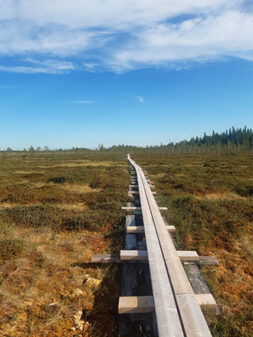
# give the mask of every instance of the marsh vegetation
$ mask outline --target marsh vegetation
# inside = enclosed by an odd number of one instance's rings
[[[129,178],[125,155],[82,153],[43,153],[4,153],[0,159],[0,324],[1,336],[117,336],[117,305],[119,293],[120,275],[118,266],[93,266],[87,263],[92,255],[98,253],[118,252],[123,244],[123,223],[124,215],[119,209],[126,201]]]
[[[147,171],[149,176],[155,183],[160,205],[169,207],[166,214],[169,224],[176,226],[175,238],[178,249],[195,250],[201,255],[214,255],[220,260],[220,266],[201,267],[203,272],[219,305],[221,313],[216,317],[208,313],[213,335],[217,337],[252,337],[253,325],[253,298],[252,294],[253,280],[253,155],[249,153],[229,154],[161,154],[149,153],[133,155],[134,159]]]

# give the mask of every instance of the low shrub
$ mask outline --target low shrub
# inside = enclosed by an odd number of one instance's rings
[[[24,241],[16,239],[3,239],[5,240],[0,240],[0,258],[3,260],[8,260],[21,256],[24,251],[25,247],[25,245]]]

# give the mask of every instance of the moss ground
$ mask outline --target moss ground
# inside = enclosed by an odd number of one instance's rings
[[[219,155],[208,154],[184,155],[139,154],[132,157],[147,171],[149,176],[155,182],[159,205],[168,207],[166,214],[169,223],[176,226],[177,230],[175,237],[178,249],[195,250],[201,255],[215,255],[220,261],[219,267],[202,267],[203,272],[220,306],[221,314],[217,317],[207,313],[211,326],[213,336],[220,337],[252,337],[253,325],[253,292],[253,192],[253,154]]]
[[[126,201],[127,191],[130,178],[124,156],[119,155],[71,153],[36,153],[34,154],[13,154],[0,156],[0,336],[98,336],[117,336],[117,304],[120,288],[120,272],[118,266],[92,266],[87,263],[92,255],[98,253],[118,252],[123,244],[123,225],[124,215],[119,209]]]

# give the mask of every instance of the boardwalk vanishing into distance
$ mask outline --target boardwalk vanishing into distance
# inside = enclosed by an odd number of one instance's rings
[[[147,251],[147,255],[150,271],[152,285],[154,306],[156,316],[158,332],[160,337],[181,337],[185,336],[190,337],[207,337],[211,336],[209,329],[190,283],[183,267],[179,256],[173,243],[148,182],[141,168],[131,158],[128,154],[128,159],[136,173],[140,203],[143,220]],[[131,298],[120,297],[119,307],[122,305],[121,301],[131,301]]]
[[[119,300],[118,311],[120,315],[119,326],[119,336],[127,335],[127,330],[121,318],[126,315],[136,315],[136,319],[142,314],[141,319],[146,319],[149,331],[148,336],[171,337],[212,337],[210,331],[200,306],[204,304],[216,309],[216,303],[195,262],[206,264],[218,264],[217,258],[200,256],[194,251],[177,251],[175,247],[170,233],[175,231],[176,227],[166,224],[161,212],[167,208],[158,206],[155,198],[156,194],[153,183],[146,177],[141,167],[134,162],[128,154],[127,158],[132,170],[129,196],[137,197],[136,203],[121,208],[126,211],[134,212],[136,214],[126,216],[126,240],[125,250],[121,250],[120,255],[96,255],[92,256],[92,262],[113,263],[122,263],[122,288]],[[139,263],[149,265],[145,272],[150,285],[150,296],[136,296],[137,282],[137,273],[134,266]],[[183,263],[190,263],[192,276],[190,282],[185,270]],[[136,215],[142,218],[141,225],[136,223]],[[142,241],[137,243],[137,235],[142,235]],[[154,322],[150,329],[150,320]]]

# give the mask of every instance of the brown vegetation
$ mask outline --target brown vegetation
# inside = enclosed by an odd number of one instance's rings
[[[117,304],[119,292],[119,271],[117,266],[93,266],[87,263],[93,254],[107,252],[117,252],[122,247],[124,214],[120,210],[120,206],[126,202],[127,190],[129,178],[124,156],[99,154],[54,153],[56,154],[35,154],[23,157],[19,154],[11,154],[0,158],[0,330],[0,336],[88,336],[116,336],[117,316]]]
[[[253,292],[253,226],[253,155],[243,154],[218,156],[211,154],[182,155],[140,154],[134,156],[137,162],[147,171],[149,176],[155,183],[160,205],[168,207],[167,216],[169,224],[176,226],[177,230],[175,237],[178,249],[196,250],[201,255],[216,255],[220,262],[219,267],[202,267],[203,272],[221,308],[221,315],[215,317],[209,314],[213,336],[222,337],[251,337],[253,329]]]

